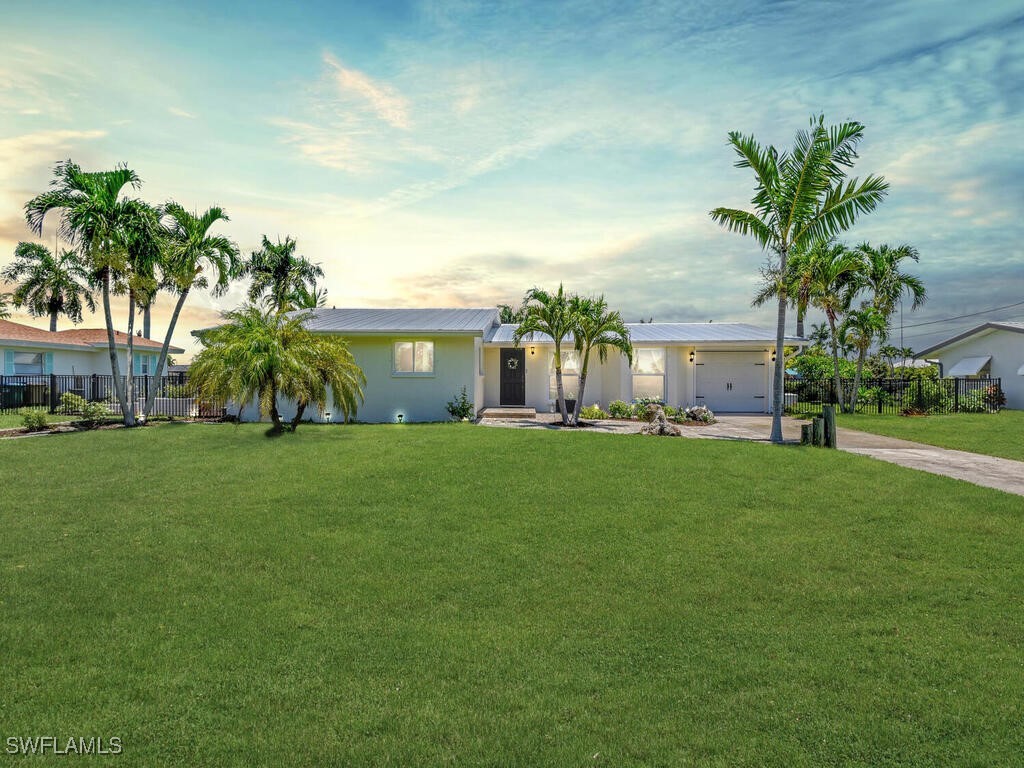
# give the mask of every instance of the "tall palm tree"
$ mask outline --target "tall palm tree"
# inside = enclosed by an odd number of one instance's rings
[[[530,334],[539,333],[548,335],[553,340],[557,398],[564,426],[571,424],[565,400],[562,373],[562,346],[571,335],[577,323],[572,311],[571,297],[566,295],[561,283],[557,292],[552,293],[539,288],[532,288],[525,294],[521,309],[524,313],[524,317],[514,332],[513,337],[514,346],[518,347],[523,338]]]
[[[31,199],[25,206],[26,222],[37,236],[41,235],[44,219],[52,211],[60,211],[59,234],[77,253],[94,284],[100,286],[115,391],[127,426],[135,425],[134,407],[130,408],[117,354],[110,300],[111,293],[124,287],[130,268],[125,243],[130,239],[130,233],[146,226],[150,208],[138,199],[121,196],[125,188],[138,189],[140,182],[138,174],[122,165],[110,171],[85,172],[70,159],[56,164],[50,189]]]
[[[314,279],[308,286],[304,284],[296,287],[290,298],[290,304],[296,309],[306,309],[310,310],[320,308],[326,306],[327,296],[327,292],[326,288],[318,287]]]
[[[573,333],[575,348],[581,361],[579,380],[579,389],[572,420],[572,424],[578,424],[580,411],[583,404],[591,351],[597,351],[600,363],[605,361],[610,350],[615,349],[626,355],[628,362],[632,364],[633,350],[630,340],[630,333],[618,311],[610,311],[603,295],[595,298],[573,296],[570,300],[570,311],[575,319]]]
[[[314,264],[296,253],[297,242],[288,235],[284,241],[271,242],[264,234],[261,248],[253,252],[244,269],[244,274],[253,279],[249,291],[249,301],[254,302],[262,301],[279,311],[286,311],[294,308],[294,299],[298,291],[315,286],[316,279],[324,277],[324,273],[318,264]]]
[[[841,340],[838,330],[842,316],[850,306],[859,287],[859,277],[863,269],[863,257],[838,243],[834,243],[828,248],[820,251],[812,263],[813,267],[808,288],[811,304],[825,314],[829,330],[828,339],[833,359],[833,380],[837,402],[843,408],[843,395],[840,378],[839,355]]]
[[[50,316],[50,331],[56,331],[58,318],[63,313],[75,324],[82,322],[83,305],[95,312],[95,305],[91,291],[87,286],[90,276],[74,251],[64,249],[57,257],[43,244],[28,242],[20,242],[14,252],[15,260],[0,272],[0,278],[19,284],[11,297],[16,308],[26,307],[30,315],[37,317]]]
[[[868,303],[860,309],[851,311],[845,316],[840,333],[857,352],[858,356],[853,386],[848,409],[850,413],[855,412],[864,363],[869,349],[876,340],[885,340],[887,329],[887,320],[881,311]]]
[[[759,307],[774,299],[778,299],[781,290],[785,293],[790,305],[796,312],[796,336],[804,338],[806,312],[810,306],[809,286],[813,267],[813,261],[821,251],[830,247],[835,242],[831,239],[818,239],[802,247],[796,248],[789,254],[785,278],[780,281],[776,264],[770,264],[762,269],[763,283],[752,302],[752,306]]]
[[[229,218],[224,210],[215,206],[202,213],[188,211],[173,201],[163,207],[167,223],[165,229],[165,244],[162,266],[165,287],[178,295],[160,351],[154,375],[159,384],[168,356],[168,350],[181,312],[192,288],[212,288],[213,296],[221,296],[226,292],[230,280],[240,270],[239,251],[236,245],[225,237],[213,234],[209,231],[219,222],[228,222]],[[151,413],[159,386],[151,387],[144,408],[146,418]]]
[[[753,236],[762,248],[775,254],[777,274],[786,276],[789,254],[818,239],[832,237],[849,228],[860,214],[870,212],[881,202],[889,187],[883,178],[870,175],[862,181],[845,177],[857,158],[857,147],[863,136],[863,125],[853,121],[831,126],[825,126],[823,116],[811,119],[809,128],[797,132],[792,150],[782,152],[771,146],[763,147],[755,138],[734,131],[729,134],[729,142],[738,157],[736,167],[753,169],[755,176],[755,192],[751,200],[753,211],[721,207],[710,211],[712,219],[730,231]],[[778,443],[783,441],[781,418],[783,409],[785,321],[788,297],[783,285],[778,294],[777,326],[771,440]]]
[[[274,432],[279,433],[285,430],[278,403],[279,396],[287,398],[297,403],[297,413],[290,426],[295,430],[307,406],[326,407],[329,388],[335,405],[347,421],[355,414],[367,381],[342,338],[309,332],[304,326],[308,313],[290,315],[271,309],[248,306],[224,314],[225,324],[202,334],[203,348],[194,359],[188,377],[200,397],[236,402],[241,408],[256,399],[261,414],[271,417]]]

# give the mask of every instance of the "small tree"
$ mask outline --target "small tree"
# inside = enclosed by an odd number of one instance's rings
[[[840,331],[840,335],[845,338],[857,352],[857,361],[853,387],[850,399],[848,411],[855,412],[866,354],[876,339],[884,340],[887,328],[886,320],[882,312],[869,304],[860,309],[849,312],[846,316]]]
[[[562,373],[562,346],[571,335],[576,325],[576,319],[573,314],[570,299],[564,292],[561,283],[557,292],[553,293],[537,288],[530,289],[525,295],[522,308],[525,315],[513,334],[513,343],[517,348],[525,336],[535,333],[547,334],[552,340],[554,348],[554,364],[556,380],[556,389],[560,412],[565,425],[571,424],[565,400]]]
[[[575,321],[573,332],[575,348],[581,360],[579,382],[579,388],[572,420],[572,424],[577,424],[583,403],[591,352],[596,350],[602,364],[606,359],[610,350],[615,349],[626,355],[628,362],[632,364],[633,350],[630,340],[630,333],[618,311],[610,311],[603,295],[596,298],[584,298],[573,296],[570,300],[570,312]]]

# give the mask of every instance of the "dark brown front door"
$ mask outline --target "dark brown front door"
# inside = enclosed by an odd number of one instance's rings
[[[500,353],[500,365],[501,369],[500,382],[500,404],[506,406],[525,406],[525,348],[501,348]]]

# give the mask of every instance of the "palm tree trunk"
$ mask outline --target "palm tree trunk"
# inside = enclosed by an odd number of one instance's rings
[[[796,335],[802,339],[804,336],[804,317],[806,310],[799,305],[797,307],[796,330]]]
[[[772,390],[771,429],[771,434],[769,438],[772,442],[782,442],[782,420],[783,396],[785,384],[785,357],[783,353],[783,348],[785,344],[785,308],[787,301],[784,292],[780,292],[778,299],[778,322],[775,328],[775,365],[774,386]],[[783,272],[785,269],[785,255],[783,251],[781,263]]]
[[[307,405],[306,401],[299,401],[297,404],[297,409],[295,415],[290,423],[291,429],[294,433],[297,429],[297,427],[301,420]]]
[[[168,354],[168,350],[176,325],[177,321],[190,289],[186,289],[180,294],[173,311],[157,362],[156,369],[153,373],[154,379],[154,386],[150,388],[144,407],[144,414],[147,419],[152,410],[157,392],[160,387],[161,379]]]
[[[283,432],[283,424],[278,409],[276,399],[277,392],[274,386],[271,391],[271,398],[270,415],[273,425],[273,432]]]
[[[579,381],[579,387],[573,415],[573,424],[578,426],[580,413],[583,403],[586,383],[588,374],[589,356],[589,349],[585,354],[580,372]]]
[[[115,393],[127,424],[128,412],[126,394],[120,371],[120,367],[117,353],[110,302],[110,271],[105,269],[102,280],[102,299],[108,342],[108,347]]]
[[[126,426],[135,426],[136,401],[134,367],[134,344],[135,294],[134,290],[130,289],[128,298],[129,312],[127,328],[127,357],[126,361],[127,395],[129,406],[130,417],[126,414],[125,422]]]
[[[855,412],[857,403],[862,372],[866,356],[867,350],[868,349],[864,348],[859,351],[858,361],[855,374],[853,391],[851,395],[850,410],[851,413]]]
[[[152,299],[149,299],[143,308],[143,336],[148,339],[151,338],[151,303]]]
[[[836,399],[841,411],[845,411],[843,404],[843,397],[841,385],[839,364],[838,347],[838,342],[836,336],[836,332],[835,321],[831,314],[827,315],[830,328],[830,343],[834,366],[833,381]]]
[[[565,402],[562,375],[560,347],[556,344],[555,355],[556,392],[563,424],[569,426],[569,422],[566,404]]]
[[[52,332],[56,332],[57,328],[58,312],[57,310],[51,310],[50,315],[50,321],[49,330]]]

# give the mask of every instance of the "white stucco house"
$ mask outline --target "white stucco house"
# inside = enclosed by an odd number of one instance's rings
[[[8,390],[15,386],[22,391],[17,404],[40,405],[49,374],[59,375],[58,392],[71,391],[89,398],[99,398],[105,395],[107,383],[93,381],[93,376],[110,376],[111,372],[106,329],[100,328],[85,329],[77,328],[53,332],[0,318],[0,386]],[[145,377],[155,370],[161,343],[150,339],[134,337],[134,374]],[[115,338],[123,373],[127,363],[127,334],[117,331]],[[184,350],[178,347],[169,347],[170,354],[181,354]],[[19,377],[4,381],[5,377]],[[29,376],[38,378],[30,381]]]
[[[526,338],[517,348],[513,343],[514,325],[501,325],[497,308],[387,309],[320,309],[314,310],[306,325],[313,332],[342,335],[366,376],[365,399],[355,418],[364,422],[433,421],[449,419],[444,405],[465,387],[478,413],[486,408],[517,407],[550,413],[555,407],[553,345],[547,337]],[[584,396],[586,404],[600,403],[605,408],[611,400],[658,396],[673,405],[705,404],[717,412],[769,412],[775,331],[742,323],[652,323],[629,325],[636,355],[632,367],[621,353],[613,352],[603,365],[593,358]],[[566,396],[575,395],[578,385],[576,356],[570,351],[564,364]],[[320,413],[319,420],[341,421],[340,413]],[[281,416],[290,418],[295,406],[284,403]],[[243,418],[257,418],[252,405],[243,411]],[[802,345],[804,340],[792,339],[791,344]]]
[[[938,359],[940,366],[940,375],[947,377],[980,378],[997,378],[1001,380],[1001,387],[1006,397],[1006,408],[1024,409],[1024,322],[1012,321],[997,321],[984,323],[918,352],[918,358]]]

